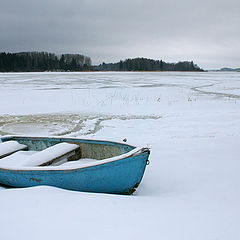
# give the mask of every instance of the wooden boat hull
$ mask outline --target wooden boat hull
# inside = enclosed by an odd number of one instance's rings
[[[60,169],[48,167],[40,167],[29,169],[12,169],[0,168],[0,184],[15,187],[29,187],[43,185],[53,186],[66,189],[89,192],[125,194],[131,194],[141,182],[148,161],[149,153],[149,149],[145,148],[141,151],[128,155],[135,147],[126,144],[104,141],[89,140],[68,138],[31,138],[30,141],[39,141],[62,142],[64,141],[73,143],[86,144],[101,145],[115,147],[124,154],[114,158],[109,157],[110,161],[99,161],[99,163],[92,166],[87,166],[79,168],[67,169]],[[27,139],[23,137],[10,137],[6,138],[2,138],[2,141],[16,139],[20,142],[27,142]]]

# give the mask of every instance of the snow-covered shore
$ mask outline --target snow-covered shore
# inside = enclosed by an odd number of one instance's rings
[[[235,240],[240,238],[239,224],[240,218],[239,162],[240,148],[240,74],[223,72],[187,73],[168,72],[158,73],[24,73],[0,74],[0,134],[20,134],[82,136],[88,138],[106,139],[117,141],[127,138],[129,143],[137,146],[148,145],[151,149],[150,164],[147,168],[143,180],[134,196],[125,196],[74,192],[45,186],[26,189],[0,189],[0,233],[3,239],[80,239],[130,239],[203,240]]]

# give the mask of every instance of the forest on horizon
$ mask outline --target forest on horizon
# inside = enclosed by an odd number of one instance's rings
[[[93,66],[92,62],[90,57],[79,54],[65,54],[57,55],[53,53],[43,52],[32,52],[10,53],[0,52],[0,72],[31,72],[54,71],[120,71],[204,71],[191,61],[184,61],[176,63],[167,63],[161,60],[156,60],[144,58],[143,57],[139,58],[127,59],[123,61],[122,60],[116,63],[103,63],[97,66]]]

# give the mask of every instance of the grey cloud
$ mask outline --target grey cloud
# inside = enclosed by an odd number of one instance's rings
[[[129,57],[143,56],[168,61],[193,60],[204,68],[220,67],[224,65],[239,67],[239,45],[240,31],[238,26],[240,22],[239,6],[240,2],[233,0],[204,0],[200,1],[192,0],[173,1],[159,0],[133,0],[129,1],[103,0],[98,1],[88,0],[45,0],[41,1],[31,0],[2,1],[0,11],[0,45],[1,51],[14,51],[43,50],[57,53],[70,52],[76,52],[85,54],[90,56],[95,64],[104,61],[115,61]]]

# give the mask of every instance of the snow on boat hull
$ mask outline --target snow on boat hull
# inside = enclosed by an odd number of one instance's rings
[[[136,148],[127,144],[105,141],[90,140],[70,138],[53,138],[31,137],[22,137],[4,137],[0,140],[4,142],[12,140],[18,141],[21,144],[26,144],[30,150],[42,150],[45,148],[61,142],[67,142],[77,144],[81,147],[81,157],[91,157],[97,159],[94,163],[90,163],[75,167],[48,166],[44,167],[32,167],[4,168],[0,166],[0,184],[15,187],[28,187],[42,185],[47,185],[72,190],[103,193],[131,194],[141,182],[148,161],[149,153],[150,153],[148,148]]]

